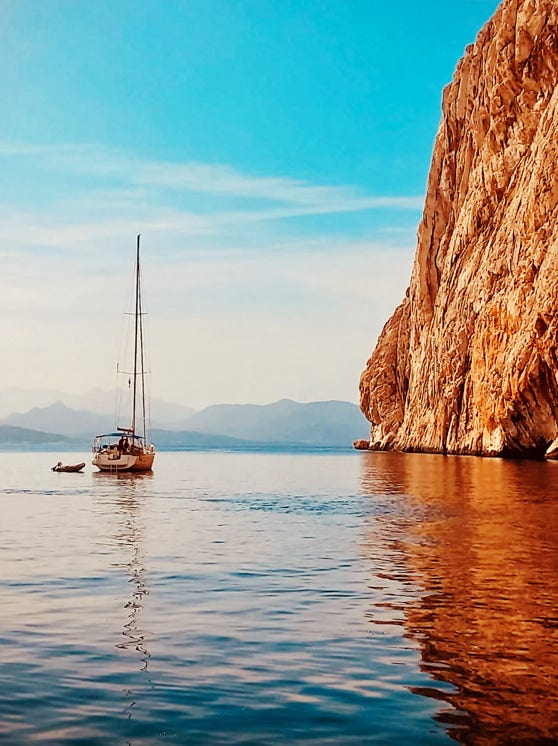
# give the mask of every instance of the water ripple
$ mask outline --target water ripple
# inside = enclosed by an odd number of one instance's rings
[[[141,478],[87,473],[63,482],[48,470],[52,455],[18,454],[16,470],[6,462],[2,491],[0,614],[0,740],[4,744],[202,744],[446,744],[453,740],[473,746],[557,743],[558,600],[556,596],[558,559],[554,530],[558,522],[558,471],[548,466],[396,454],[337,455],[160,453],[156,473]]]

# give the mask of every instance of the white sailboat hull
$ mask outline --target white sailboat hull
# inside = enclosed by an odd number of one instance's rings
[[[137,454],[122,454],[117,451],[108,450],[96,453],[91,463],[103,471],[115,472],[126,471],[147,471],[152,469],[155,453],[147,451],[143,451]]]

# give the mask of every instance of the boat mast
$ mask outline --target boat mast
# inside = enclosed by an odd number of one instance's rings
[[[147,444],[146,417],[145,383],[145,371],[144,348],[143,321],[143,313],[141,287],[141,272],[138,272],[138,296],[139,318],[139,339],[140,353],[141,385],[142,420],[144,444]]]
[[[132,434],[135,435],[136,427],[136,408],[137,386],[138,349],[138,334],[140,306],[139,292],[140,288],[140,233],[137,237],[136,264],[135,293],[135,316],[134,339],[134,352],[133,375],[133,395],[132,418]]]

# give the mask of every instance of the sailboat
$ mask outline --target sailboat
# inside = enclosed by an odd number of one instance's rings
[[[140,245],[140,234],[137,238],[135,272],[135,287],[133,339],[133,358],[131,371],[117,371],[128,376],[128,385],[131,390],[130,423],[124,427],[117,426],[115,432],[95,436],[92,449],[93,453],[92,464],[102,471],[116,472],[127,471],[148,471],[152,469],[155,456],[155,446],[149,442],[147,433],[146,382],[143,316],[141,292]]]

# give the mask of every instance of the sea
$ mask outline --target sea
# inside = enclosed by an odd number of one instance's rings
[[[153,473],[109,475],[95,471],[86,453],[0,452],[0,744],[157,745],[400,744],[543,745],[558,744],[558,463],[412,454],[335,451],[158,452]],[[57,462],[88,461],[84,473],[55,473],[49,468]]]

